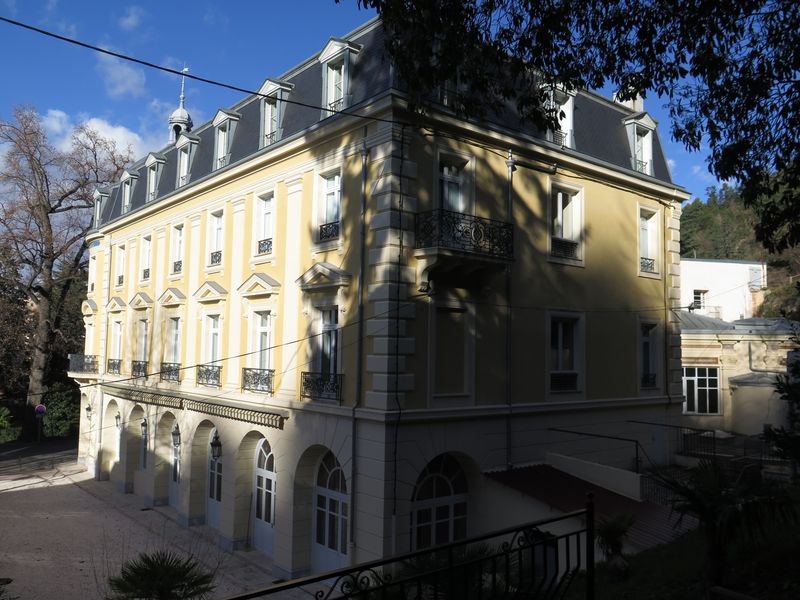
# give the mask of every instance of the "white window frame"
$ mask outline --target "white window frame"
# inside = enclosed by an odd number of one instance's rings
[[[149,202],[155,199],[157,195],[158,174],[159,168],[159,164],[152,164],[148,169],[148,173],[147,196],[146,201]]]
[[[263,99],[262,105],[263,115],[263,126],[262,147],[267,147],[279,141],[281,111],[279,107],[280,101],[276,95]]]
[[[341,325],[339,321],[339,308],[336,304],[329,305],[315,306],[318,336],[317,334],[314,349],[314,363],[316,372],[330,374],[340,374],[342,365]],[[326,339],[330,339],[333,346],[333,352],[329,352],[329,361],[333,362],[333,370],[323,371],[324,354],[324,345]],[[326,316],[333,318],[326,322]]]
[[[663,387],[662,349],[663,341],[663,330],[661,320],[655,319],[640,317],[637,324],[638,384],[639,391],[644,393],[660,392]],[[649,373],[645,373],[645,358],[651,367],[649,374],[655,377],[655,385],[646,385],[645,376]],[[645,337],[645,329],[649,331]]]
[[[721,366],[683,366],[682,377],[683,392],[685,400],[683,404],[683,413],[702,416],[718,416],[723,414],[722,409]],[[706,405],[707,409],[709,405],[710,392],[716,392],[716,397],[717,411],[713,412],[707,411],[703,412],[698,410],[700,394],[701,390],[706,392]],[[694,396],[693,397],[694,409],[690,411],[690,400],[688,392],[690,385],[693,387]],[[708,379],[716,379],[716,385],[712,387],[709,383]],[[694,369],[694,376],[687,375],[687,369]],[[700,373],[701,370],[705,371],[706,377],[702,377]],[[711,377],[709,371],[715,371],[715,377]],[[700,386],[701,381],[706,380],[705,386]]]
[[[144,317],[137,320],[136,343],[136,350],[137,360],[148,362],[148,339],[150,335],[149,328],[149,320],[145,317]]]
[[[693,289],[692,310],[704,310],[707,306],[707,302],[708,290],[698,289]]]
[[[350,75],[353,58],[360,50],[362,46],[340,40],[331,39],[318,57],[318,61],[322,64],[322,107],[320,118],[324,119],[333,115],[338,111],[347,109],[350,104]],[[341,86],[340,95],[336,90],[335,79],[331,73],[341,66]],[[331,107],[332,103],[340,101],[336,106]]]
[[[575,148],[574,137],[574,104],[575,92],[568,92],[561,89],[550,90],[548,103],[558,112],[557,116],[559,123],[559,127],[558,132],[552,130],[548,131],[548,140],[568,148]],[[559,114],[563,112],[563,117]]]
[[[585,259],[584,226],[584,195],[583,188],[558,180],[551,180],[547,206],[548,222],[548,261],[579,266],[583,266]],[[564,199],[562,194],[570,196],[570,215],[572,219],[572,231],[564,232]],[[564,252],[559,251],[558,242],[572,243],[577,244],[574,257],[566,256]]]
[[[429,305],[429,349],[430,363],[428,388],[431,406],[442,407],[470,405],[474,403],[476,339],[476,325],[475,304],[447,297],[441,297]],[[463,313],[464,327],[463,338],[464,342],[461,348],[463,355],[463,386],[461,392],[438,392],[436,388],[436,374],[439,368],[436,364],[437,346],[438,337],[437,332],[439,311],[458,312]],[[459,348],[459,344],[454,344],[454,350]]]
[[[204,315],[204,321],[203,352],[204,359],[203,363],[218,366],[222,353],[222,316],[220,312],[210,312]]]
[[[97,278],[96,272],[97,268],[97,256],[90,256],[87,277],[87,289],[90,294],[94,292]]]
[[[131,197],[131,183],[130,179],[121,182],[122,206],[122,214],[126,213],[130,211]]]
[[[567,311],[547,311],[546,349],[547,363],[546,385],[548,395],[562,399],[582,399],[585,395],[586,388],[585,377],[586,369],[585,362],[586,350],[585,317],[584,313]],[[554,323],[554,322],[573,321],[573,346],[572,369],[567,369],[557,363],[552,353],[551,344]],[[576,373],[576,384],[575,389],[567,390],[552,390],[552,374],[571,374]],[[558,342],[559,352],[563,352],[563,331]]]
[[[140,282],[151,281],[153,275],[151,266],[152,256],[152,239],[151,235],[142,236],[140,251]],[[148,269],[148,276],[145,278],[145,269]]]
[[[164,355],[170,359],[165,361],[175,364],[181,364],[182,347],[181,346],[182,328],[181,317],[176,315],[168,315],[167,320],[168,328],[166,341],[167,347]]]
[[[637,219],[638,242],[637,271],[639,276],[660,279],[662,271],[661,240],[661,209],[638,204]],[[642,270],[644,259],[651,259],[655,262],[653,272]]]
[[[422,471],[416,483],[412,494],[411,513],[411,545],[412,551],[420,550],[436,546],[440,543],[451,543],[467,537],[468,533],[469,499],[469,489],[466,474],[456,459],[451,455],[441,456],[442,463],[441,467],[447,466],[446,461],[452,461],[458,469],[450,475],[445,471],[441,469],[434,471],[431,467],[439,457],[435,458],[428,463]],[[450,490],[450,494],[444,495],[435,495],[431,498],[420,500],[416,499],[420,489],[428,479],[441,479],[445,481]],[[449,525],[447,538],[444,542],[436,539],[436,524],[445,522]],[[457,516],[464,521],[464,528],[463,535],[456,536],[456,507],[464,507],[464,515]],[[425,526],[430,529],[430,544],[423,546],[419,546],[419,529]],[[464,478],[465,492],[454,492],[454,483],[459,476]],[[420,515],[421,511],[429,511],[431,519],[420,524]],[[447,508],[447,518],[443,519],[438,514],[437,508]]]
[[[126,248],[125,244],[121,244],[116,247],[115,274],[114,287],[121,288],[124,286],[125,279],[126,257]]]
[[[342,215],[343,185],[342,168],[338,167],[321,172],[317,177],[316,209],[315,213],[316,217],[313,238],[317,250],[325,250],[335,248],[341,245],[343,241]],[[334,223],[339,223],[338,236],[330,239],[320,240],[320,226]],[[330,217],[328,207],[331,192],[338,203],[338,218],[334,220],[328,220]],[[331,180],[338,181],[338,187],[335,183],[331,189],[330,184]]]
[[[330,61],[325,65],[326,73],[326,78],[325,101],[324,106],[331,115],[344,109],[345,83],[345,70],[344,57],[338,59]]]
[[[433,188],[435,192],[435,207],[441,209],[471,215],[475,213],[475,160],[472,155],[455,150],[442,148],[437,148],[435,179]],[[460,189],[460,210],[453,210],[457,207],[449,207],[445,205],[445,200],[443,196],[443,189],[444,183],[452,183],[459,183]],[[442,164],[446,164],[460,168],[459,177],[442,173]]]
[[[226,120],[215,128],[215,155],[214,170],[223,168],[229,164],[230,156],[230,132],[229,121]]]
[[[113,319],[111,323],[112,332],[111,337],[110,359],[115,360],[122,360],[123,336],[123,322],[119,319]]]
[[[173,226],[171,230],[171,249],[170,274],[176,276],[181,276],[183,273],[183,267],[179,273],[174,270],[175,263],[179,261],[183,264],[184,242],[184,224],[180,223]]]
[[[274,252],[275,208],[275,194],[273,190],[254,195],[254,213],[253,217],[254,231],[253,257],[270,257]],[[273,240],[272,246],[269,252],[259,253],[259,246],[260,242],[266,240]]]
[[[212,252],[220,252],[224,254],[225,213],[223,208],[218,209],[210,211],[208,219],[208,248],[206,253],[208,267],[212,269],[218,269],[222,268],[222,260],[216,264],[212,264],[211,259]]]
[[[272,369],[273,354],[272,350],[274,325],[274,315],[270,309],[262,307],[256,307],[251,314],[251,329],[252,333],[251,342],[251,360],[252,368],[259,369]],[[262,319],[266,316],[266,326]],[[266,339],[266,347],[261,343]],[[263,333],[267,337],[262,338]]]

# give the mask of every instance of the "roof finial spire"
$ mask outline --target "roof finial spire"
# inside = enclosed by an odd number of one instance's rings
[[[171,115],[169,119],[170,139],[170,143],[175,143],[181,134],[190,132],[193,125],[190,115],[185,108],[185,81],[189,68],[185,64],[182,70],[181,91],[179,99],[179,106]]]

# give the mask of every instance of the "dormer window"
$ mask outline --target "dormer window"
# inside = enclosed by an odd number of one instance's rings
[[[219,169],[225,167],[230,163],[230,156],[231,146],[235,131],[235,127],[239,117],[238,113],[220,110],[217,114],[213,122],[215,129],[215,148],[213,169]]]
[[[95,228],[99,227],[103,205],[108,196],[108,193],[103,193],[96,189],[93,195],[94,201],[94,222],[93,224]]]
[[[160,177],[163,167],[165,161],[164,158],[151,153],[148,157],[145,164],[147,171],[147,189],[145,202],[149,202],[155,199],[157,195],[158,188]]]
[[[291,90],[293,86],[283,82],[267,79],[258,91],[262,98],[261,109],[262,136],[260,147],[265,147],[277,142],[282,138],[282,127],[284,102]]]
[[[183,134],[176,143],[177,155],[177,169],[176,188],[179,188],[189,183],[190,179],[191,167],[195,152],[196,145],[200,139],[196,137]]]
[[[569,92],[559,88],[550,91],[550,104],[556,114],[558,121],[558,128],[548,132],[549,140],[562,147],[575,148],[574,139],[573,120],[575,92]]]
[[[129,212],[131,205],[131,197],[133,185],[138,177],[125,170],[121,178],[122,214]]]
[[[627,118],[623,121],[625,125],[631,153],[631,168],[640,173],[647,175],[653,175],[653,139],[656,126],[656,122],[645,112],[641,112]]]
[[[318,59],[323,65],[323,105],[322,118],[325,118],[343,110],[350,105],[350,81],[351,63],[362,47],[341,39],[332,38],[323,50]]]

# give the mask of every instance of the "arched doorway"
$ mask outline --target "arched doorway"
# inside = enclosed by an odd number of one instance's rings
[[[181,428],[181,448],[179,466],[179,479],[184,480],[183,493],[188,492],[188,498],[181,498],[181,505],[186,511],[186,522],[190,525],[208,523],[207,509],[210,490],[209,482],[210,458],[210,443],[216,430],[214,423],[209,420],[203,420],[194,430],[191,436]]]
[[[168,501],[169,505],[175,508],[179,508],[180,498],[181,470],[181,434],[179,426],[176,422],[170,431],[171,441],[169,483],[169,492]]]
[[[340,464],[332,452],[328,451],[323,457],[319,464],[313,489],[312,560],[312,571],[317,573],[340,568],[347,564],[349,501],[344,473]]]
[[[155,505],[173,504],[170,500],[172,496],[172,481],[174,457],[173,431],[177,426],[176,416],[171,412],[167,411],[161,417],[158,422],[155,433],[154,455],[153,459],[154,479],[154,501]]]
[[[98,480],[107,480],[111,478],[113,472],[119,469],[120,451],[120,442],[121,436],[120,428],[121,416],[119,411],[119,407],[116,401],[110,400],[107,405],[101,422],[100,441],[100,448],[98,462],[99,467]]]
[[[253,481],[253,518],[252,544],[254,548],[269,556],[273,555],[274,539],[276,482],[275,459],[270,445],[266,439],[262,439],[257,446],[255,454]]]
[[[124,492],[129,493],[142,493],[141,489],[135,489],[136,476],[137,472],[143,473],[147,467],[148,455],[147,440],[148,442],[147,423],[142,406],[136,405],[131,411],[123,427],[125,443],[123,461],[125,466],[124,473]]]
[[[417,550],[464,539],[467,533],[467,479],[463,470],[457,460],[449,454],[445,453],[438,456],[429,462],[418,478],[412,498],[412,549]]]

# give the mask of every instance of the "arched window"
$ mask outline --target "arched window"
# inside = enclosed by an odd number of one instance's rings
[[[456,460],[448,454],[442,454],[432,460],[421,473],[417,481],[412,499],[412,548],[422,549],[466,538],[467,524],[467,484],[465,474]]]
[[[315,542],[319,545],[342,555],[347,554],[348,522],[349,505],[347,496],[346,481],[342,468],[332,452],[328,451],[323,458],[318,469],[315,490]]]
[[[270,524],[274,524],[275,491],[275,470],[274,457],[269,444],[264,438],[258,445],[256,460],[256,479],[255,494],[256,498],[255,513],[256,518]]]

